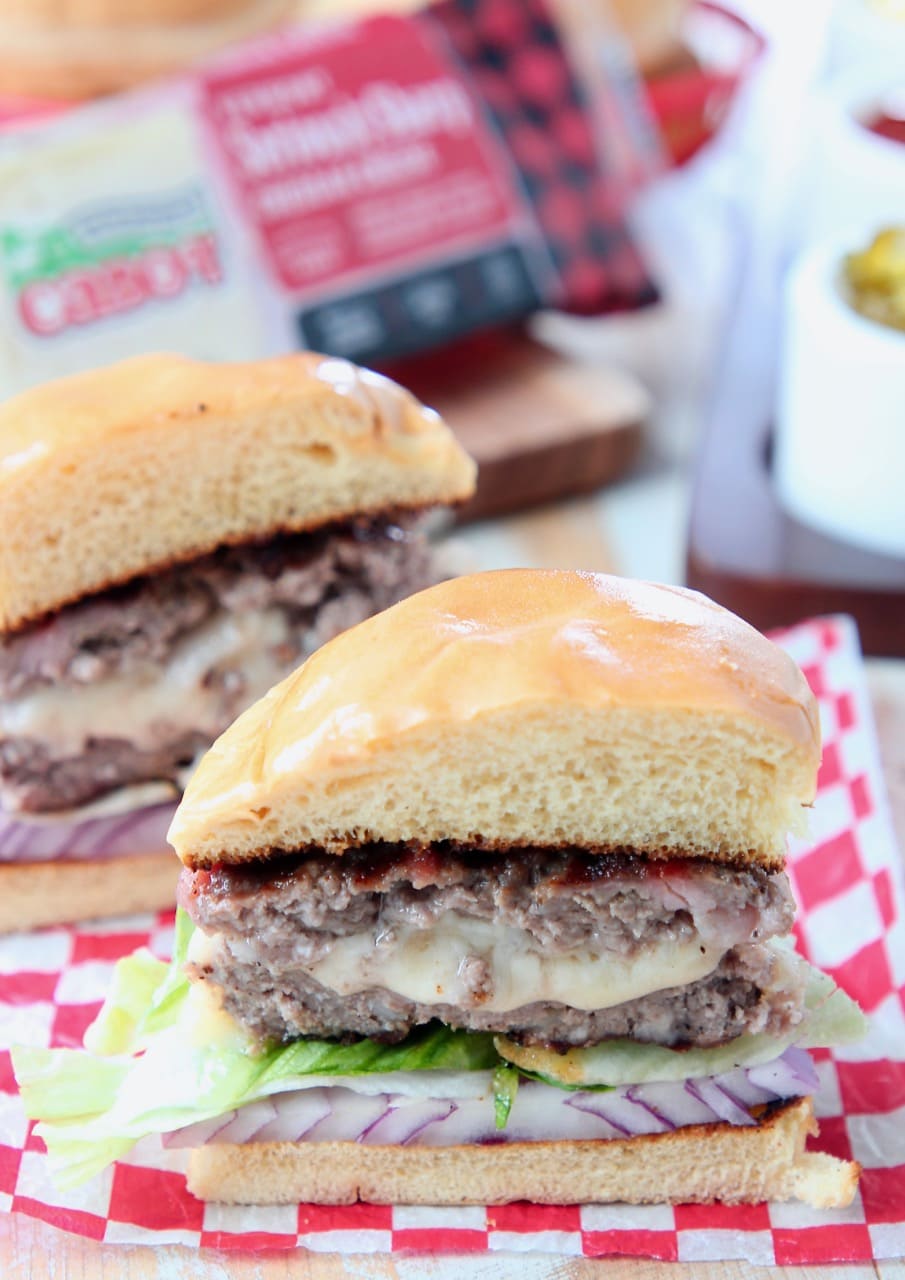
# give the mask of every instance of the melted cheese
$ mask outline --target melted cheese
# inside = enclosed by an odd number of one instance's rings
[[[307,969],[319,982],[345,996],[374,987],[383,987],[403,997],[424,1004],[453,1004],[504,1012],[538,1001],[555,1001],[583,1010],[608,1008],[668,987],[689,984],[713,972],[721,957],[720,949],[705,946],[701,941],[670,942],[630,958],[584,950],[561,953],[546,952],[521,930],[466,917],[450,912],[429,930],[396,928],[384,943],[369,933],[337,939],[328,955]],[[468,979],[475,966],[464,963],[471,956],[486,964],[486,980],[477,991]]]
[[[286,664],[273,652],[288,639],[288,626],[282,610],[218,615],[177,644],[164,668],[149,665],[141,671],[81,686],[61,685],[41,689],[0,704],[0,736],[29,738],[47,743],[55,756],[79,755],[90,737],[124,738],[141,748],[154,746],[163,732],[170,737],[173,730],[196,730],[214,738],[223,728],[223,693],[215,687],[204,687],[204,676],[214,668],[239,668],[246,683],[245,704],[255,701],[286,674]]]
[[[179,1016],[178,1024],[181,1037],[193,1046],[201,1048],[216,1048],[226,1051],[245,1052],[248,1048],[248,1034],[235,1019],[222,1008],[219,991],[209,982],[197,981],[191,985]],[[189,945],[187,960],[202,964],[209,953],[206,948],[194,947],[195,939],[200,937],[200,930],[195,930]]]
[[[16,823],[43,828],[57,827],[64,829],[97,819],[111,818],[168,803],[175,805],[197,761],[180,773],[180,785],[169,782],[151,782],[122,787],[78,808],[35,813],[16,811],[15,818]]]

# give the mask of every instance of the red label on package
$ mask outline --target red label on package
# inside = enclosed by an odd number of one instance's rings
[[[285,49],[265,62],[221,66],[204,76],[205,107],[223,163],[259,236],[274,274],[287,289],[304,292],[329,280],[332,286],[353,272],[436,254],[439,245],[457,250],[498,232],[503,239],[526,214],[526,204],[516,191],[514,174],[467,84],[437,46],[432,32],[419,23],[401,17],[381,16],[355,26],[329,27],[312,39],[298,32],[286,36]]]
[[[621,214],[628,188],[611,160],[621,147],[598,147],[607,119],[598,109],[605,86],[575,67],[549,0],[434,0],[414,13],[319,25],[311,21],[230,48],[182,77],[34,128],[27,145],[0,155],[0,321],[10,341],[12,376],[18,386],[165,344],[205,358],[237,359],[300,346],[382,366],[475,332],[515,322],[545,306],[592,314],[645,304],[656,296]]]

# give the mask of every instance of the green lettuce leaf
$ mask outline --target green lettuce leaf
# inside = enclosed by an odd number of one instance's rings
[[[189,944],[194,928],[188,915],[180,910],[177,914],[172,958],[168,966],[143,948],[119,961],[115,967],[110,991],[98,1016],[87,1030],[84,1040],[85,1046],[91,1053],[102,1055],[130,1053],[144,1048],[148,1038],[176,1022],[189,989],[189,983],[183,972]]]
[[[606,1041],[596,1045],[559,1054],[549,1050],[519,1046],[503,1037],[496,1037],[495,1044],[500,1056],[536,1079],[562,1087],[581,1088],[679,1080],[717,1075],[742,1067],[751,1067],[771,1061],[794,1044],[803,1048],[838,1046],[859,1041],[867,1030],[867,1020],[858,1006],[827,976],[790,952],[786,963],[806,971],[805,1020],[782,1037],[764,1033],[743,1035],[725,1044],[709,1048],[674,1049],[625,1039]]]
[[[570,1088],[599,1087],[718,1074],[736,1067],[769,1061],[794,1042],[806,1047],[845,1043],[860,1037],[866,1023],[860,1011],[828,978],[808,966],[807,1020],[786,1038],[747,1036],[715,1049],[674,1050],[626,1041],[615,1041],[561,1055],[542,1050],[521,1048],[491,1034],[451,1030],[437,1023],[417,1031],[400,1044],[386,1046],[366,1039],[347,1046],[319,1039],[261,1048],[230,1018],[212,1008],[182,973],[193,928],[187,916],[178,912],[173,960],[168,967],[144,949],[118,962],[107,1001],[86,1034],[86,1050],[20,1048],[13,1050],[13,1063],[27,1115],[36,1120],[60,1187],[72,1187],[90,1179],[146,1135],[166,1133],[220,1115],[257,1099],[312,1084],[372,1075],[368,1088],[387,1088],[377,1075],[394,1074],[427,1093],[431,1084],[417,1073],[435,1073],[436,1088],[485,1091],[490,1074],[497,1127],[506,1125],[521,1074]],[[789,965],[806,963],[790,955]]]
[[[509,1115],[517,1093],[520,1074],[517,1068],[501,1062],[495,1069],[492,1082],[494,1105],[495,1125],[496,1129],[504,1129],[508,1121]]]
[[[452,1071],[477,1071],[495,1068],[499,1061],[491,1034],[456,1031],[437,1023],[413,1033],[402,1042],[394,1045],[383,1045],[366,1038],[348,1046],[321,1040],[302,1040],[294,1042],[277,1051],[272,1062],[259,1077],[255,1089],[256,1097],[276,1091],[273,1087],[289,1078],[309,1075],[346,1077],[369,1073],[435,1070]]]
[[[27,1116],[41,1121],[36,1130],[45,1141],[60,1187],[75,1186],[96,1174],[145,1135],[170,1131],[215,1116],[272,1093],[291,1089],[307,1076],[346,1076],[403,1071],[489,1071],[500,1063],[490,1035],[451,1030],[438,1024],[420,1030],[400,1044],[386,1046],[367,1040],[344,1046],[330,1041],[306,1040],[259,1050],[230,1018],[211,1014],[181,972],[193,927],[180,912],[173,960],[168,967],[143,950],[118,962],[108,999],[86,1035],[87,1050],[14,1049],[13,1062]]]
[[[64,1049],[50,1050],[32,1047],[18,1047],[13,1050],[14,1067],[29,1117],[52,1121],[71,1119],[90,1114],[95,1110],[98,1099],[114,1098],[130,1069],[130,1059],[99,1059],[80,1050]],[[29,1108],[28,1098],[34,1099],[34,1108]]]

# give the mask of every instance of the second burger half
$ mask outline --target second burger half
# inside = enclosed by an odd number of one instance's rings
[[[0,931],[170,905],[176,884],[164,837],[175,803],[196,760],[232,720],[328,637],[442,577],[422,527],[425,509],[466,499],[474,488],[474,466],[442,421],[394,382],[343,360],[302,354],[243,364],[204,363],[172,355],[149,355],[57,381],[21,394],[0,406]]]
[[[189,1186],[204,1199],[247,1202],[354,1201],[450,1203],[803,1199],[822,1206],[849,1202],[858,1167],[806,1149],[816,1075],[804,1048],[858,1037],[864,1021],[850,1000],[787,945],[795,908],[783,866],[787,831],[802,831],[821,753],[816,702],[788,655],[733,615],[693,592],[576,572],[507,571],[456,579],[422,592],[333,640],[241,717],[214,745],[190,783],[169,834],[183,862],[176,955],[170,972],[149,956],[123,963],[109,1002],[86,1042],[97,1057],[20,1051],[14,1060],[26,1105],[64,1178],[86,1178],[149,1131],[192,1151]]]

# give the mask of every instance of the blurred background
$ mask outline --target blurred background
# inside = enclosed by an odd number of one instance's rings
[[[455,537],[463,565],[571,565],[694,585],[766,629],[825,612],[852,612],[868,654],[905,655],[905,7],[900,0],[545,0],[308,0],[3,0],[0,10],[0,396],[64,373],[156,348],[235,360],[308,345],[385,369],[442,411],[481,464],[480,488]]]

